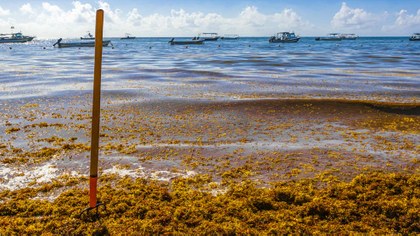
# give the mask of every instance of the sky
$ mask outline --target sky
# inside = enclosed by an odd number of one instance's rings
[[[350,0],[346,1],[334,0],[229,0],[122,0],[80,0],[76,1],[66,0],[0,0],[0,33],[10,33],[13,25],[15,31],[21,31],[26,35],[34,35],[41,39],[52,38],[75,38],[85,35],[87,31],[94,32],[95,11],[100,8],[105,10],[105,23],[104,34],[108,37],[124,36],[126,32],[138,37],[165,36],[171,37],[184,36],[190,37],[202,32],[216,32],[220,34],[238,34],[242,36],[269,36],[281,31],[292,31],[301,36],[321,36],[332,32],[347,33],[355,33],[361,36],[406,36],[420,31],[420,0]]]

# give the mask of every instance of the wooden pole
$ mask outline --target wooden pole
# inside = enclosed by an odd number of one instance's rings
[[[96,207],[97,203],[97,191],[98,169],[99,140],[100,120],[100,106],[101,84],[101,72],[103,41],[103,33],[104,11],[100,8],[96,13],[96,21],[95,44],[95,50],[94,73],[93,100],[92,121],[91,148],[90,176],[89,182],[90,184],[90,191],[89,193],[90,197],[89,206],[92,208]]]

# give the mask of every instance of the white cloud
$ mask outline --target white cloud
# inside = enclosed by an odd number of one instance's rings
[[[0,5],[0,16],[8,16],[10,14],[10,10],[7,9],[3,9]]]
[[[343,2],[340,9],[334,16],[331,23],[334,29],[366,29],[372,27],[376,25],[379,19],[378,17],[371,13],[367,12],[363,9],[359,8],[351,8],[344,2]]]
[[[33,14],[34,12],[30,3],[25,3],[27,4],[22,5],[19,10],[24,14]]]
[[[269,15],[264,14],[258,11],[257,7],[248,7],[243,11],[242,11],[238,19],[234,19],[234,24],[242,26],[246,29],[246,34],[252,35],[255,33],[258,35],[262,35],[273,34],[279,31],[294,31],[299,32],[314,28],[313,26],[307,22],[302,19],[294,10],[290,9],[284,9],[283,11]]]
[[[19,30],[29,35],[35,35],[39,38],[78,37],[84,35],[88,31],[94,31],[95,11],[100,8],[105,10],[105,36],[120,36],[127,32],[137,36],[194,36],[199,33],[213,31],[221,34],[228,33],[235,33],[243,36],[247,35],[258,36],[268,36],[280,31],[293,30],[300,33],[313,29],[312,25],[302,19],[297,12],[291,9],[284,9],[272,14],[266,14],[259,11],[257,7],[253,6],[246,7],[235,16],[226,17],[217,13],[189,12],[183,9],[173,9],[167,14],[155,14],[145,15],[139,9],[134,8],[126,12],[112,6],[107,2],[101,0],[94,5],[80,1],[73,1],[71,9],[64,9],[57,5],[47,2],[37,5],[25,4],[13,15],[14,19],[10,20]],[[10,14],[10,11],[0,8],[0,14]],[[4,27],[0,26],[0,31]]]
[[[409,14],[407,10],[402,9],[397,13],[395,13],[395,19],[394,21],[389,23],[389,24],[382,27],[382,32],[386,33],[387,34],[409,35],[413,33],[418,32],[420,28],[420,10],[419,8],[415,14]]]
[[[415,15],[410,15],[407,10],[402,10],[398,13],[397,18],[395,22],[396,25],[404,27],[410,27],[415,26],[419,27],[420,25],[420,9],[418,9]]]
[[[276,13],[274,16],[274,21],[280,23],[278,24],[283,24],[289,27],[298,27],[298,28],[307,26],[309,25],[308,23],[303,21],[301,17],[294,11],[291,9],[285,9],[280,13]]]

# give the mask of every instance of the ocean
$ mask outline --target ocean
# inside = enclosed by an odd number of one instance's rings
[[[115,91],[141,95],[149,98],[218,99],[225,100],[255,98],[292,98],[296,97],[329,98],[402,102],[419,102],[420,94],[420,42],[409,42],[408,37],[362,37],[358,39],[338,42],[316,41],[312,38],[302,38],[298,43],[284,44],[268,43],[268,36],[211,42],[207,42],[203,45],[172,46],[167,43],[171,38],[137,38],[133,40],[121,40],[117,38],[111,38],[112,46],[104,48],[103,57],[102,88],[104,92]],[[51,97],[90,93],[92,88],[94,48],[55,48],[51,46],[56,40],[36,40],[25,44],[0,44],[1,63],[0,68],[0,99],[3,103],[8,100],[39,97]]]

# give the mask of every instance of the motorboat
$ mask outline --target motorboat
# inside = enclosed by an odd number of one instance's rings
[[[239,39],[239,35],[235,34],[227,34],[223,36],[219,39],[226,40],[235,40]]]
[[[82,40],[94,40],[95,38],[89,31],[86,33],[88,34],[82,37],[79,38]]]
[[[355,34],[340,34],[340,38],[343,40],[355,40],[359,37]]]
[[[320,41],[340,41],[343,39],[339,36],[341,35],[337,33],[332,33],[330,34],[325,37],[316,37],[315,40]]]
[[[216,33],[202,33],[192,39],[193,40],[197,40],[212,41],[216,41],[221,37]]]
[[[408,39],[411,41],[420,41],[420,33],[415,33]]]
[[[270,44],[271,43],[295,43],[299,41],[300,39],[300,37],[296,36],[295,33],[285,32],[280,32],[273,36],[269,39]]]
[[[77,48],[84,47],[94,47],[95,45],[95,41],[76,42],[72,42],[62,43],[62,38],[59,38],[57,42],[53,44],[54,48],[56,45],[58,48],[62,48],[79,47]],[[109,40],[103,40],[103,47],[105,47],[109,45],[111,41]]]
[[[198,39],[188,40],[176,40],[175,42],[175,38],[173,38],[167,43],[170,43],[170,45],[200,45],[204,43],[204,40],[203,39],[197,40]]]
[[[121,38],[119,39],[125,40],[130,39],[134,39],[137,37],[132,36],[131,37],[129,33],[124,34],[127,36]]]
[[[31,41],[36,37],[30,36],[25,36],[20,32],[18,33],[4,34],[0,34],[0,43],[23,43]]]

